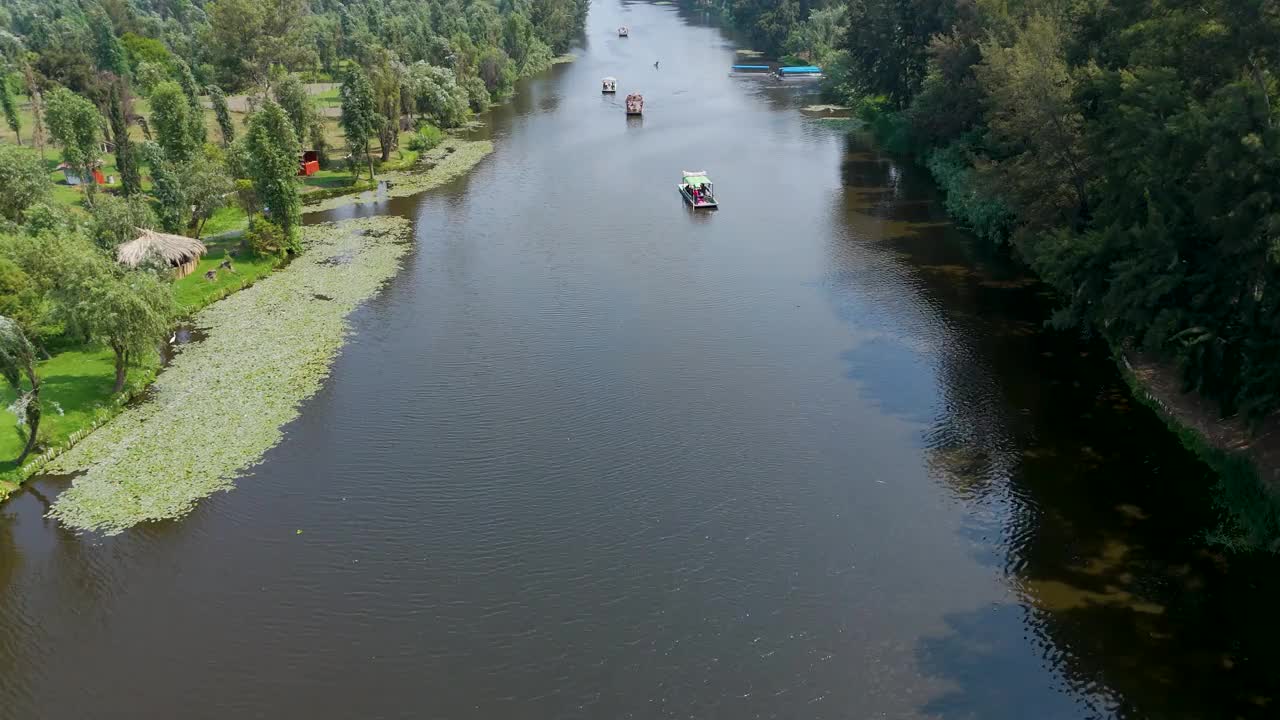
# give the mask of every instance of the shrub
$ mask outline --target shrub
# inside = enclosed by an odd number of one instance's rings
[[[409,150],[421,153],[428,151],[438,146],[444,140],[444,134],[441,130],[430,124],[424,124],[417,131],[408,141],[407,145]]]
[[[297,250],[291,243],[280,226],[260,216],[251,219],[245,238],[249,248],[254,254],[264,257],[283,257],[290,252]]]

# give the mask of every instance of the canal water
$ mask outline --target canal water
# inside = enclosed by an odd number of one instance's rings
[[[1216,524],[1208,474],[1123,387],[1102,347],[1043,327],[1053,301],[1018,269],[950,225],[925,174],[800,108],[816,102],[811,87],[729,75],[736,45],[711,19],[664,5],[597,0],[577,60],[521,85],[515,100],[486,118],[497,151],[467,177],[427,195],[336,211],[328,218],[395,212],[415,221],[416,249],[384,292],[352,316],[352,334],[324,388],[238,490],[206,500],[188,519],[143,526],[117,537],[75,536],[41,517],[63,482],[44,479],[0,509],[0,718],[1211,718],[1276,716],[1276,562],[1231,555],[1204,542]],[[681,170],[706,170],[717,183],[719,212],[689,211],[674,188]],[[643,119],[624,118],[621,97],[635,89],[647,98]],[[598,81],[617,75],[620,96],[601,96]]]

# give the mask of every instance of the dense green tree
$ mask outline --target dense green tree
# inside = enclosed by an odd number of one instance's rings
[[[94,60],[99,71],[112,73],[117,77],[124,78],[128,76],[130,70],[126,56],[125,48],[116,36],[109,18],[102,12],[97,12],[91,19],[91,26],[94,38]]]
[[[143,153],[149,167],[152,184],[151,193],[156,202],[156,212],[162,228],[168,233],[181,233],[191,224],[191,209],[190,196],[185,180],[187,173],[183,170],[190,167],[173,162],[165,150],[155,142],[145,142],[143,146]]]
[[[340,89],[341,105],[341,115],[340,122],[353,157],[363,157],[367,161],[370,179],[374,179],[372,158],[369,148],[370,139],[377,133],[382,118],[377,111],[373,89],[365,72],[360,67],[353,67],[348,69]]]
[[[3,114],[7,125],[14,134],[17,143],[21,145],[21,120],[17,110],[7,76],[4,72],[0,71],[0,110]]]
[[[290,73],[283,73],[273,81],[272,91],[276,101],[288,116],[299,139],[305,138],[316,117],[316,112],[311,98],[302,82],[296,74]]]
[[[119,170],[123,195],[131,196],[140,192],[142,187],[137,154],[129,135],[128,121],[123,98],[124,91],[123,82],[118,80],[111,86],[108,116],[112,137],[114,141],[117,170]]]
[[[229,146],[235,139],[235,127],[230,114],[225,94],[218,85],[209,85],[206,90],[210,98],[215,117],[221,134],[223,147]]]
[[[156,86],[150,96],[151,111],[150,125],[155,134],[156,141],[163,150],[167,160],[178,165],[188,164],[195,158],[199,143],[192,133],[194,125],[191,119],[191,107],[180,86],[176,82],[168,81]]]
[[[296,243],[300,223],[301,205],[298,194],[296,179],[301,148],[292,124],[283,109],[273,100],[268,99],[258,111],[252,116],[246,137],[246,145],[249,161],[249,176],[252,181],[256,195],[265,206],[272,222],[280,227],[291,244]]]
[[[126,57],[130,68],[134,73],[138,72],[141,65],[147,63],[163,69],[166,74],[172,72],[174,58],[163,42],[157,39],[138,35],[127,31],[120,38],[121,45],[125,48]]]
[[[48,173],[43,164],[32,151],[9,145],[0,144],[0,187],[4,188],[0,195],[0,217],[15,222],[20,222],[26,209],[47,196],[50,188]]]
[[[101,116],[93,103],[65,88],[57,88],[48,94],[46,112],[50,135],[62,147],[64,160],[83,181],[87,199],[91,202],[96,186],[92,173],[98,162],[101,122]]]
[[[437,126],[444,128],[460,127],[467,119],[469,99],[467,91],[457,83],[455,75],[447,69],[430,65],[424,62],[418,62],[409,68],[406,83],[410,93],[413,111],[424,116]]]
[[[373,92],[376,114],[376,133],[379,139],[381,159],[384,163],[389,159],[391,151],[397,148],[404,104],[402,95],[405,85],[406,69],[390,51],[377,52],[377,62],[369,67],[368,76]]]
[[[118,246],[137,237],[139,228],[155,228],[159,226],[158,220],[147,201],[139,195],[128,197],[120,197],[105,195],[96,202],[91,211],[90,233],[95,244],[112,255]]]
[[[1066,225],[1077,229],[1086,217],[1088,205],[1088,184],[1092,171],[1083,138],[1083,119],[1073,101],[1074,78],[1067,65],[1061,29],[1048,16],[1033,16],[1008,48],[990,40],[982,45],[983,62],[977,67],[977,75],[988,100],[987,121],[993,138],[1008,156],[992,167],[1025,224],[1038,230]]]
[[[190,125],[189,134],[193,143],[197,146],[203,145],[207,138],[207,129],[204,116],[204,109],[200,97],[199,87],[189,65],[179,57],[176,61],[178,82],[189,106],[188,121]]]

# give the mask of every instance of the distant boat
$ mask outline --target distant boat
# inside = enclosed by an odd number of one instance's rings
[[[800,79],[805,78],[820,78],[824,75],[821,68],[816,66],[791,66],[787,67],[781,67],[776,71],[779,78],[787,79],[792,78]]]
[[[714,196],[712,182],[704,171],[686,171],[682,171],[682,180],[677,187],[685,201],[694,208],[717,208],[718,204]]]
[[[610,77],[606,77],[602,79],[602,94],[611,94],[616,93],[616,78]]]
[[[755,73],[760,72],[767,73],[772,69],[767,65],[733,65],[731,69],[735,72]]]
[[[618,28],[617,32],[619,37],[629,37],[629,29],[625,26],[623,26]]]
[[[629,116],[638,116],[643,114],[644,99],[642,95],[638,93],[631,93],[626,98],[625,102],[626,114]]]

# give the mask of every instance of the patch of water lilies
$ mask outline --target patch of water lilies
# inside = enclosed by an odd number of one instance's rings
[[[470,170],[493,150],[491,141],[448,138],[437,147],[423,154],[419,161],[418,166],[409,170],[388,172],[378,177],[386,183],[386,187],[378,191],[330,198],[304,208],[305,213],[325,211],[349,205],[376,202],[391,197],[406,197],[424,192],[456,179]]]
[[[193,323],[209,332],[204,341],[185,346],[153,386],[152,399],[129,409],[50,463],[49,472],[84,472],[54,503],[49,515],[74,529],[114,534],[143,521],[177,518],[189,512],[201,498],[233,487],[234,481],[282,439],[282,427],[298,415],[300,403],[318,391],[348,330],[346,316],[394,275],[407,246],[408,220],[396,217],[374,217],[308,227],[304,230],[305,251],[286,268],[197,314]]]

